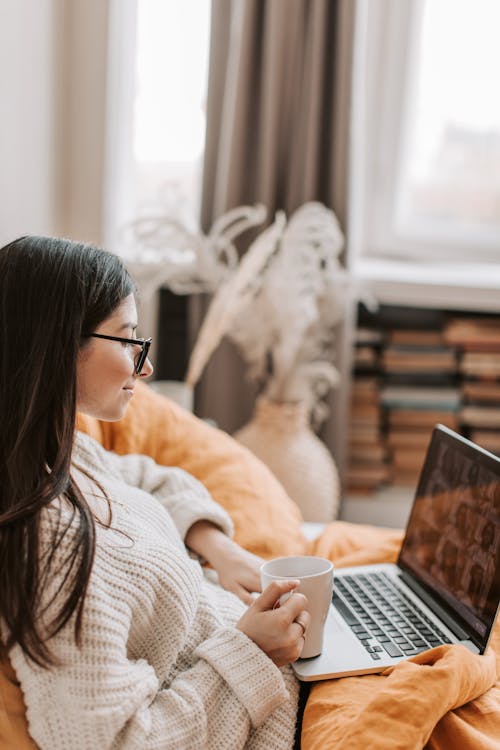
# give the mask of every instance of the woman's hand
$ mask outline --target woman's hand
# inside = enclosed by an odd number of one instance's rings
[[[243,549],[219,529],[210,522],[201,521],[194,524],[188,532],[185,539],[186,545],[195,552],[205,558],[217,573],[220,584],[226,589],[237,595],[244,603],[249,604],[254,600],[253,593],[261,591],[260,572],[260,566],[265,560]]]
[[[232,541],[232,546],[224,550],[218,549],[215,556],[210,562],[212,567],[216,570],[220,584],[226,589],[234,593],[246,604],[251,604],[254,599],[254,594],[261,592],[260,567],[265,560],[245,550]]]
[[[300,657],[304,644],[304,635],[310,623],[310,615],[307,609],[307,600],[305,596],[299,593],[294,593],[280,606],[276,607],[277,603],[282,595],[294,590],[299,585],[297,581],[280,580],[270,583],[264,591],[252,604],[238,622],[236,626],[257,644],[278,667],[294,662]]]

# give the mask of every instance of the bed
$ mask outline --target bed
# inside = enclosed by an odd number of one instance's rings
[[[381,674],[350,677],[313,683],[304,711],[301,739],[302,750],[359,750],[418,750],[500,750],[500,625],[497,621],[489,652],[482,657],[472,655],[462,646],[443,646],[421,654]],[[217,501],[227,509],[234,521],[236,540],[246,548],[265,558],[296,554],[318,554],[329,558],[338,566],[396,560],[402,539],[402,531],[338,522],[311,529],[305,534],[300,512],[265,466],[229,436],[203,422],[140,382],[125,418],[119,423],[106,423],[80,416],[77,425],[116,453],[146,453],[160,463],[181,466],[203,482]],[[35,748],[27,732],[22,695],[8,660],[0,671],[0,749],[22,750]]]

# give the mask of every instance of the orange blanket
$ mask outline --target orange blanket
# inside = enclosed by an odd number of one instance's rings
[[[500,622],[497,622],[492,641],[486,656],[474,656],[462,646],[443,646],[417,656],[381,674],[342,678],[313,684],[305,710],[302,731],[302,750],[413,750],[500,750]],[[396,560],[403,533],[341,523],[329,524],[319,539],[312,543],[310,552],[333,559],[338,567]]]
[[[500,675],[500,626],[497,622],[493,644],[487,657],[475,657],[461,647],[442,647],[418,656],[382,674],[326,681],[313,685],[305,710],[302,735],[302,750],[415,750],[425,747],[429,750],[500,750],[500,683],[495,681]],[[339,522],[330,524],[318,540],[309,543],[300,532],[300,513],[271,474],[259,461],[227,435],[210,427],[139,383],[125,419],[118,423],[101,423],[82,417],[79,425],[110,449],[120,453],[147,453],[160,463],[180,466],[198,477],[234,518],[236,540],[255,553],[267,557],[310,552],[331,558],[337,566],[396,560],[402,533]],[[5,662],[0,668],[0,750],[34,750],[27,731],[22,694],[10,665]]]

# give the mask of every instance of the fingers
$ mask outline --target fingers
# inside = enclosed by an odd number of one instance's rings
[[[311,616],[307,610],[304,610],[298,614],[295,618],[292,624],[297,625],[300,629],[299,635],[304,636],[306,633],[311,621]]]
[[[293,663],[299,659],[303,650],[305,641],[303,637],[299,637],[294,643],[295,644],[289,646],[285,649],[276,650],[270,657],[278,667]]]
[[[262,589],[261,584],[260,575],[254,575],[253,573],[240,577],[238,582],[246,589],[251,592],[256,592],[261,593]]]
[[[275,663],[279,666],[295,662],[301,656],[305,643],[305,635],[310,623],[310,615],[305,611],[300,615],[298,620],[295,620],[287,626],[284,638],[278,648],[273,651],[271,657]]]
[[[232,581],[225,584],[224,588],[234,594],[242,601],[247,605],[251,605],[259,594],[253,591],[244,584],[242,584],[236,581]]]
[[[279,666],[296,661],[300,656],[304,647],[305,635],[311,620],[307,607],[307,600],[305,596],[294,591],[300,583],[294,580],[279,580],[271,583],[247,610],[237,623],[237,627],[249,637]],[[280,601],[280,597],[289,594],[287,601],[281,606],[275,609],[275,604]]]
[[[268,610],[273,608],[282,595],[290,592],[296,589],[299,584],[299,582],[295,580],[277,580],[272,582],[265,588],[263,592],[255,601],[253,606],[260,611]]]
[[[245,604],[250,605],[254,602],[256,594],[247,590],[243,586],[234,587],[233,592],[237,595],[239,599],[245,603]]]
[[[287,614],[290,623],[300,618],[304,624],[306,620],[310,621],[310,616],[307,610],[308,603],[307,598],[302,594],[297,592],[290,596],[287,600],[281,607],[282,613]]]

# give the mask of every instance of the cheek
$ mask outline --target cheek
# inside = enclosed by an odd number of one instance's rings
[[[134,363],[131,353],[125,349],[118,348],[111,354],[108,352],[100,356],[99,360],[93,362],[92,371],[88,376],[94,387],[104,390],[107,389],[112,390],[123,387],[131,382],[134,371]]]
[[[133,371],[133,363],[127,353],[123,352],[120,357],[118,357],[111,362],[108,362],[106,369],[103,368],[98,378],[111,386],[116,385],[122,385],[126,382],[130,381],[131,375]]]
[[[105,395],[109,391],[121,387],[128,380],[133,369],[133,365],[127,353],[123,350],[113,351],[104,351],[94,350],[90,352],[83,352],[77,366],[77,398],[79,402]]]

